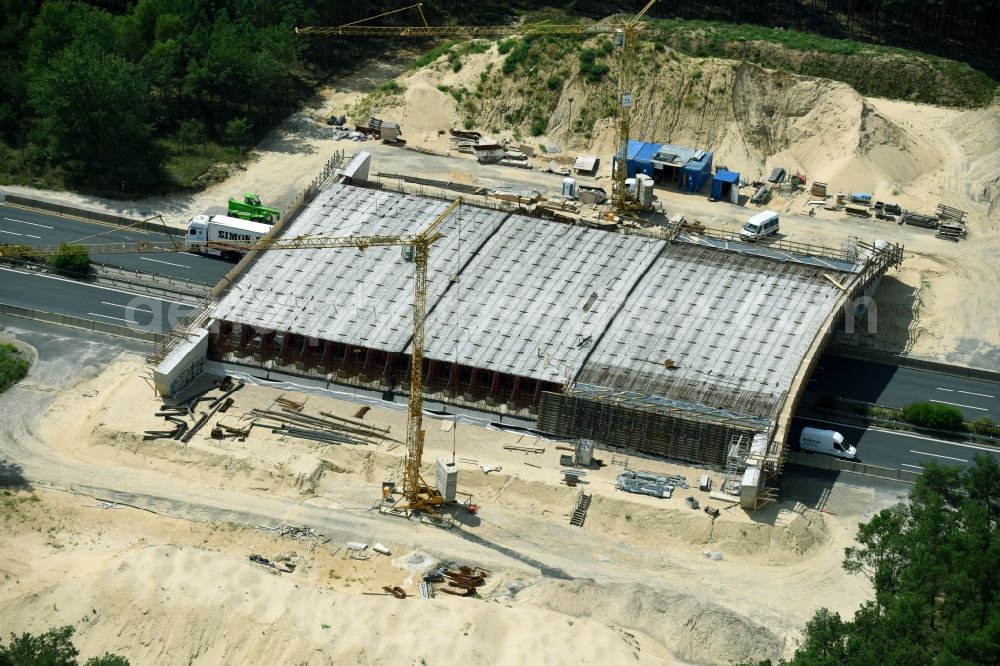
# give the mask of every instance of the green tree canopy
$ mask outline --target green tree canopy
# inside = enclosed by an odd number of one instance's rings
[[[12,635],[8,646],[0,643],[0,666],[79,666],[78,660],[79,652],[71,641],[74,631],[73,627],[65,626],[60,628],[55,628],[37,636],[27,633]],[[121,656],[106,653],[102,656],[89,659],[83,666],[129,666],[129,661]]]
[[[867,577],[874,587],[874,598],[862,605],[850,621],[824,608],[817,611],[804,630],[803,642],[787,666],[836,666],[856,664],[898,665],[925,664],[997,664],[1000,653],[1000,547],[997,520],[1000,515],[1000,465],[992,455],[976,455],[973,466],[966,469],[927,464],[912,490],[909,503],[883,510],[858,528],[857,545],[845,549],[844,570]]]
[[[114,187],[123,181],[125,190],[136,190],[155,182],[159,171],[160,157],[149,122],[150,108],[147,82],[140,67],[117,55],[105,52],[92,45],[79,44],[61,51],[29,84],[29,98],[38,118],[32,138],[50,160],[62,160],[66,169],[83,181]]]

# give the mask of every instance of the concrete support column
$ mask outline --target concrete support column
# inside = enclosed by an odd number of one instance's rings
[[[291,351],[295,335],[287,332],[283,336],[281,345],[278,356],[282,364],[284,364],[288,362],[291,355]]]
[[[334,343],[331,341],[324,341],[324,346],[322,358],[322,365],[325,372],[329,372],[332,371],[332,361],[334,350]]]
[[[253,336],[253,329],[250,325],[244,324],[240,324],[240,337],[237,348],[239,352],[243,353]]]

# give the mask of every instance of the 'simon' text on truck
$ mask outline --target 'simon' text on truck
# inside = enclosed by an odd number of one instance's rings
[[[190,252],[218,255],[228,259],[239,259],[244,253],[229,246],[232,242],[243,243],[255,243],[273,228],[269,225],[221,215],[211,216],[199,215],[190,219],[185,239],[185,249]]]

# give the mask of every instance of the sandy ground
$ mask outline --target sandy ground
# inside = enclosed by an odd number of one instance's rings
[[[560,484],[557,443],[531,440],[544,454],[504,451],[522,435],[461,424],[449,431],[428,417],[425,462],[456,449],[460,463],[459,488],[482,508],[449,531],[372,513],[382,479],[397,475],[404,447],[391,440],[364,446],[327,446],[254,428],[245,442],[211,440],[208,426],[186,446],[171,440],[141,442],[142,429],[164,427],[140,357],[89,338],[65,338],[62,331],[6,325],[6,331],[37,351],[38,361],[25,381],[0,398],[0,461],[33,484],[33,489],[1,491],[0,511],[5,537],[0,546],[0,632],[38,630],[71,623],[84,656],[111,650],[139,663],[186,664],[287,663],[429,663],[721,663],[789,654],[803,624],[820,605],[848,614],[869,595],[865,580],[844,575],[838,564],[860,521],[894,500],[900,491],[789,479],[781,502],[753,514],[726,509],[716,521],[683,503],[685,495],[724,508],[694,488],[663,500],[617,492],[612,484],[621,467],[600,451],[606,466],[588,471],[586,488],[595,498],[582,529],[567,524],[578,491]],[[438,594],[436,599],[375,597],[383,585],[398,585],[414,596],[419,580],[418,566],[441,561],[481,566],[492,571],[478,601]],[[277,394],[271,387],[246,386],[221,421],[233,425],[251,408],[269,406]],[[393,554],[358,562],[344,557],[346,541],[382,542]],[[400,437],[405,414],[375,407],[363,419]],[[352,415],[358,404],[310,396],[303,411]],[[312,540],[285,539],[257,525],[306,524],[322,536]],[[628,467],[685,474],[692,482],[701,471],[633,457]],[[293,573],[279,573],[246,560],[251,553],[296,565]],[[141,508],[106,508],[104,498]],[[705,558],[704,550],[722,552],[721,562]],[[478,465],[501,465],[487,475]]]

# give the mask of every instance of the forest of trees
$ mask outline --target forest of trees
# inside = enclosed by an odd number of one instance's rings
[[[62,184],[126,196],[187,184],[186,179],[170,178],[163,167],[188,154],[219,147],[235,155],[284,118],[324,77],[388,48],[388,44],[363,38],[333,39],[296,37],[294,26],[336,25],[412,4],[412,0],[365,1],[345,3],[305,0],[0,0],[0,180]],[[695,3],[685,0],[658,3],[650,16],[712,19],[794,27],[830,35],[879,41],[950,55],[992,71],[1000,71],[997,34],[1000,0],[735,0],[729,3]],[[423,10],[434,25],[455,21],[476,24],[502,23],[518,13],[560,3],[520,0],[470,3],[464,0],[428,0]],[[575,0],[564,5],[566,9],[596,18],[618,11],[634,12],[644,4],[638,0]],[[418,17],[402,15],[391,19],[410,24]]]

